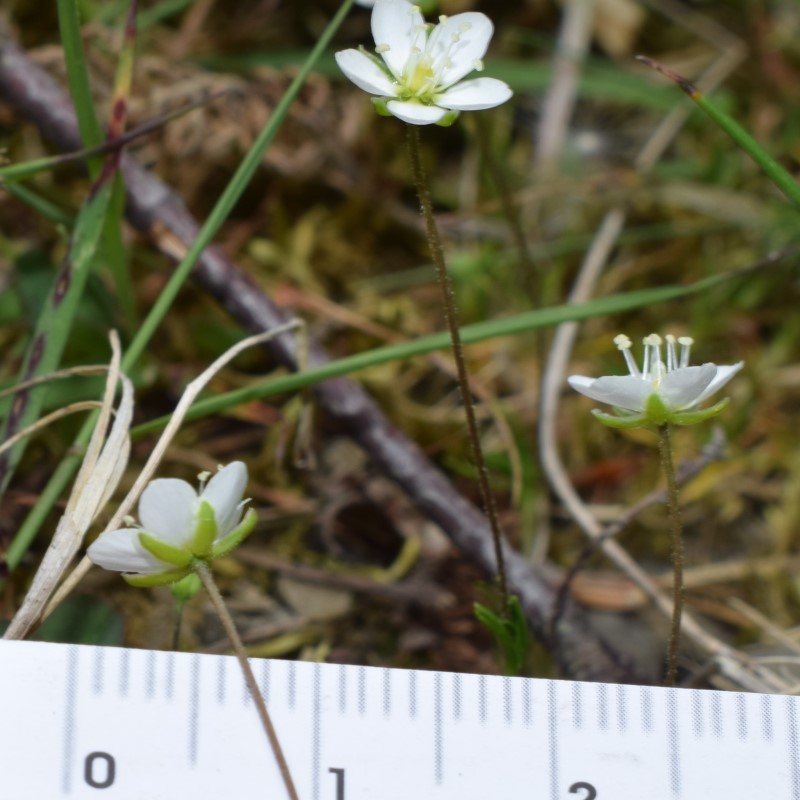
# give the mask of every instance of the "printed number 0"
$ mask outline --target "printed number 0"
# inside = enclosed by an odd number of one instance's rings
[[[114,782],[115,776],[115,759],[108,753],[97,751],[87,755],[84,764],[84,778],[86,783],[90,786],[94,788],[102,789],[110,787]],[[105,762],[105,776],[101,778],[95,777],[95,764],[99,761]]]
[[[571,793],[576,794],[581,790],[587,791],[582,800],[595,800],[597,797],[597,791],[594,786],[586,782],[577,782],[570,786],[569,791]]]

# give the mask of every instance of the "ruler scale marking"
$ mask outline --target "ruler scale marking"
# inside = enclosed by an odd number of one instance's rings
[[[582,685],[578,683],[573,683],[571,687],[572,709],[572,724],[574,729],[581,729],[583,726]]]
[[[453,718],[457,721],[461,719],[462,709],[462,690],[461,675],[456,673],[453,679]]]
[[[695,738],[702,738],[704,731],[703,707],[702,702],[703,696],[701,692],[693,691],[691,700],[692,730]]]
[[[320,666],[317,662],[313,669],[313,687],[312,752],[312,772],[311,776],[312,786],[312,800],[320,800],[320,774],[322,739],[322,718],[321,677]]]
[[[191,665],[190,701],[189,708],[189,761],[192,767],[196,766],[198,756],[199,739],[200,693],[200,687],[201,671],[200,658],[198,654],[194,654]]]
[[[121,659],[121,664],[119,674],[119,695],[124,698],[128,696],[130,677],[130,651],[127,649],[123,649]]]
[[[654,728],[653,701],[651,687],[640,686],[642,722],[644,731],[648,733],[653,732]]]
[[[617,724],[617,730],[624,733],[627,729],[628,721],[627,695],[625,694],[621,685],[617,685],[615,688],[616,706],[617,712],[616,718]]]
[[[605,731],[609,728],[608,689],[608,684],[602,683],[597,685],[597,697],[598,719],[598,724],[601,731]]]
[[[667,741],[668,755],[669,784],[673,797],[677,798],[681,797],[681,773],[679,739],[678,706],[676,689],[668,689],[666,696]]]
[[[743,740],[747,739],[748,728],[747,723],[747,710],[746,699],[744,695],[740,694],[735,697],[737,728],[737,734],[738,738]]]
[[[366,671],[363,666],[358,668],[358,710],[361,715],[366,714]]]
[[[216,690],[215,695],[218,704],[223,705],[225,704],[226,696],[226,679],[225,666],[227,662],[224,658],[217,661],[216,680]]]
[[[260,690],[265,703],[269,706],[271,699],[270,694],[271,684],[270,667],[271,661],[266,659],[261,661],[261,679]]]
[[[150,699],[154,697],[156,684],[156,668],[155,651],[148,651],[146,658],[146,672],[145,676],[146,694],[147,698]]]
[[[72,775],[72,768],[74,757],[75,746],[77,675],[79,652],[77,646],[70,646],[67,655],[67,666],[63,744],[62,783],[62,792],[67,795],[71,791]]]
[[[800,800],[800,742],[798,739],[798,730],[796,706],[791,697],[785,698],[786,705],[788,736],[789,760],[791,772],[792,792],[792,800]]]
[[[773,737],[772,705],[769,696],[764,695],[760,698],[761,720],[761,726],[762,736],[766,741],[771,741]]]
[[[551,800],[559,800],[558,740],[558,708],[557,685],[555,681],[549,680],[547,684],[547,703],[549,746],[549,764],[550,792]]]
[[[340,715],[345,713],[347,706],[347,672],[344,665],[339,665],[338,670],[338,704]]]
[[[259,678],[269,662],[272,713],[302,800],[482,800],[495,795],[554,800],[761,800],[800,800],[800,698],[675,689],[594,684],[260,660],[252,660]],[[201,800],[230,796],[263,796],[283,800],[280,778],[253,708],[219,701],[236,697],[244,682],[232,657],[3,641],[0,657],[0,703],[14,724],[0,729],[3,800],[91,800],[94,796],[116,800],[171,800],[181,794]],[[355,693],[346,701],[348,683]]]
[[[444,769],[443,713],[443,701],[442,678],[441,673],[437,672],[434,675],[434,779],[436,784],[440,786],[443,781]]]
[[[99,647],[95,649],[93,664],[93,679],[92,688],[95,694],[102,695],[103,689],[103,667],[104,649]]]

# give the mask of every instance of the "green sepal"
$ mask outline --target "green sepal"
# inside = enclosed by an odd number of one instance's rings
[[[199,576],[195,572],[191,572],[170,586],[170,591],[180,607],[199,592],[202,586]]]
[[[184,549],[175,547],[162,541],[143,531],[137,535],[142,546],[152,555],[159,560],[176,567],[187,567],[191,562],[192,558],[192,554]]]
[[[147,575],[130,575],[122,574],[123,579],[130,585],[135,587],[142,588],[152,587],[166,585],[174,583],[187,576],[191,571],[191,565],[183,568]]]
[[[628,429],[648,426],[649,422],[643,414],[639,414],[627,416],[619,416],[603,412],[597,409],[593,409],[592,413],[597,420],[606,426],[619,429]]]
[[[453,110],[449,110],[448,112],[442,119],[435,123],[437,126],[444,127],[449,127],[457,120],[460,115],[460,111]]]
[[[527,622],[518,599],[515,595],[510,595],[508,603],[508,615],[504,617],[498,615],[485,606],[479,603],[475,603],[474,612],[477,619],[490,631],[501,651],[506,674],[510,676],[518,676],[522,674],[527,656],[529,641],[529,631]]]
[[[649,424],[656,426],[661,426],[672,420],[673,413],[666,405],[660,395],[653,393],[648,396],[644,405],[644,417]]]
[[[206,558],[210,555],[214,541],[217,537],[218,529],[214,508],[207,500],[201,500],[197,508],[196,517],[195,533],[189,549],[194,556],[201,558]]]
[[[671,415],[669,420],[672,424],[685,426],[697,424],[705,421],[719,414],[729,404],[729,398],[724,398],[709,408],[695,411],[676,412]]]
[[[388,109],[388,104],[389,98],[381,97],[373,97],[372,102],[374,106],[377,113],[381,116],[387,117],[392,116],[391,112]]]
[[[253,530],[257,521],[257,514],[253,508],[249,509],[244,518],[241,522],[233,531],[213,545],[211,553],[212,559],[226,555],[243,541]]]

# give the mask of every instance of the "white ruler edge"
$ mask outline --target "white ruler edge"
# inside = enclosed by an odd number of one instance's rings
[[[800,800],[800,699],[792,697],[531,679],[254,659],[253,665],[303,800],[674,800]],[[0,641],[0,800],[50,800],[54,798],[148,800],[240,798],[285,799],[282,784],[235,659],[231,657],[85,646]]]

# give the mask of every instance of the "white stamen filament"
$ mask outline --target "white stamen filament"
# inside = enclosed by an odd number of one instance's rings
[[[670,372],[677,369],[676,347],[675,349],[676,340],[674,336],[670,334],[665,336],[666,344],[666,371]]]
[[[631,342],[630,338],[623,334],[620,334],[614,338],[614,343],[623,355],[630,374],[636,377],[642,377],[638,367],[635,362],[631,353],[632,342]]]
[[[694,341],[690,336],[678,337],[678,343],[681,345],[680,362],[679,366],[682,368],[687,367],[689,364],[690,351]]]
[[[643,362],[642,375],[644,379],[651,380],[653,374],[657,368],[657,364],[661,362],[660,355],[661,337],[653,333],[643,338],[644,350],[644,358]]]

